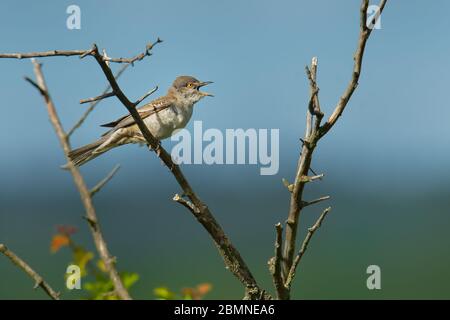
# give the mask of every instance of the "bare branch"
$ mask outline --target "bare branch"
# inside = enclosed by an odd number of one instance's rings
[[[55,292],[46,281],[23,260],[10,250],[3,244],[0,244],[0,253],[4,254],[7,257],[16,265],[32,278],[35,282],[34,288],[41,287],[45,292],[48,296],[54,300],[59,300],[59,293]]]
[[[91,197],[92,197],[104,187],[114,176],[120,168],[120,165],[116,165],[105,178],[104,178],[90,190]]]
[[[276,230],[275,251],[275,255],[268,262],[270,271],[272,275],[273,281],[276,291],[277,295],[277,299],[285,299],[288,294],[282,278],[282,271],[281,267],[282,259],[282,235],[283,229],[281,224],[277,223],[275,226]]]
[[[53,50],[41,52],[21,53],[6,53],[0,54],[0,58],[11,58],[15,59],[36,58],[40,57],[69,56],[79,56],[81,59],[89,55],[93,57],[96,48],[92,48],[87,50]],[[155,45],[160,43],[163,41],[159,38],[153,43],[147,44],[145,51],[131,58],[111,58],[106,55],[101,58],[106,62],[134,64],[134,62],[139,61],[143,59],[147,56],[151,55],[151,51]]]
[[[100,226],[97,217],[95,209],[92,202],[91,193],[88,189],[84,180],[77,167],[73,165],[68,155],[70,148],[67,135],[64,131],[58,116],[53,102],[48,91],[43,74],[41,69],[41,65],[33,59],[34,71],[37,80],[37,84],[30,79],[27,79],[39,90],[45,101],[50,120],[60,141],[63,150],[69,165],[67,165],[73,177],[76,186],[80,193],[81,199],[86,211],[86,216],[88,220],[97,250],[103,262],[118,295],[122,299],[131,299],[128,292],[124,286],[114,264],[114,260],[109,252],[107,245],[100,230]]]
[[[145,139],[151,148],[167,167],[173,175],[187,197],[198,210],[190,210],[191,212],[202,225],[210,235],[214,241],[227,267],[240,281],[244,285],[246,293],[244,298],[253,299],[258,299],[262,294],[265,298],[269,298],[258,286],[253,276],[236,248],[232,244],[208,208],[195,193],[178,165],[173,162],[171,156],[160,144],[154,137],[142,120],[136,109],[136,105],[129,100],[122,91],[114,78],[110,69],[106,64],[97,50],[94,50],[94,56],[110,84],[112,89],[116,96],[127,109],[133,118]]]
[[[114,96],[114,93],[112,92],[109,92],[102,94],[98,96],[90,98],[80,100],[80,102],[78,103],[83,104],[88,103],[101,100],[106,98]]]
[[[302,208],[304,208],[311,205],[316,204],[323,201],[330,199],[330,196],[325,196],[318,198],[311,201],[303,201],[302,204]]]
[[[158,86],[155,86],[154,88],[149,91],[137,100],[134,103],[135,106],[139,105],[139,104],[149,96],[151,95],[158,90]]]
[[[163,40],[162,40],[158,37],[156,41],[154,43],[150,43],[146,45],[146,50],[142,53],[139,54],[132,58],[108,58],[110,57],[104,58],[105,63],[106,62],[125,63],[134,64],[134,62],[139,61],[143,59],[147,56],[151,55],[151,51],[155,45],[156,45],[163,42]]]
[[[284,286],[290,290],[292,282],[295,276],[296,270],[297,267],[300,261],[308,247],[308,245],[312,237],[315,232],[321,225],[326,216],[331,209],[331,207],[327,207],[322,213],[317,220],[313,226],[308,229],[308,232],[303,242],[299,252],[294,261],[292,266],[291,267]]]
[[[78,56],[82,57],[91,54],[91,49],[87,50],[54,50],[42,52],[20,53],[6,53],[0,54],[0,58],[10,58],[18,59],[33,58],[42,57],[65,56]]]
[[[367,28],[367,11],[369,4],[369,0],[363,0],[360,11],[360,31],[357,49],[354,56],[354,64],[352,73],[352,77],[345,91],[341,97],[333,112],[324,125],[319,129],[319,137],[321,137],[327,133],[334,125],[343,112],[355,90],[358,85],[366,43],[373,29]],[[381,0],[379,7],[379,15],[383,12],[387,0]]]
[[[200,213],[200,210],[191,202],[183,198],[178,194],[175,194],[175,196],[173,198],[174,201],[179,203],[184,206],[194,214],[196,214]]]
[[[112,91],[108,92],[105,92],[98,96],[90,98],[80,100],[79,104],[83,104],[96,101],[102,100],[109,97],[115,96],[115,93]],[[156,86],[141,97],[137,100],[134,103],[135,106],[139,105],[141,102],[158,90],[158,86]],[[114,78],[117,80],[117,77]]]
[[[319,141],[332,127],[341,115],[353,93],[356,88],[361,70],[363,56],[366,43],[370,35],[372,30],[366,26],[367,16],[368,0],[362,0],[360,12],[360,31],[357,49],[354,58],[354,64],[352,78],[348,86],[332,114],[328,119],[326,123],[321,126],[322,114],[320,107],[316,77],[317,69],[317,59],[312,58],[311,69],[305,68],[310,85],[310,98],[307,113],[307,130],[306,130],[300,157],[298,161],[295,179],[292,185],[292,189],[288,217],[285,232],[285,238],[283,254],[283,275],[285,282],[293,265],[295,251],[297,231],[300,219],[301,209],[308,205],[328,199],[328,197],[324,197],[308,202],[303,201],[303,193],[305,185],[309,180],[305,178],[311,169],[311,165],[313,153]],[[380,6],[380,15],[383,10],[387,0],[381,0]],[[315,117],[314,125],[311,125],[313,116]]]
[[[88,108],[83,114],[81,117],[69,131],[68,130],[67,136],[69,137],[82,125],[89,115],[95,108],[101,100],[97,100],[93,102],[92,102]],[[120,78],[120,77],[123,73],[130,65],[131,64],[124,64],[120,69],[114,76],[116,80]],[[111,88],[109,82],[107,86],[104,90],[102,94],[104,94],[108,93]]]
[[[78,56],[82,58],[89,55],[92,56],[97,48],[96,47],[86,50],[54,50],[42,52],[20,53],[8,53],[0,54],[0,58],[13,58],[20,59],[38,57],[68,56]],[[162,41],[159,37],[155,42],[147,44],[144,52],[139,54],[132,58],[127,59],[125,58],[113,58],[103,55],[102,58],[109,62],[125,63],[123,67],[118,72],[115,77],[117,80],[129,65],[134,65],[134,62],[140,61],[146,57],[151,55],[151,51],[154,46],[162,42]],[[70,137],[74,132],[77,129],[83,124],[87,117],[94,109],[101,99],[108,97],[112,95],[112,93],[108,91],[111,89],[109,85],[100,96],[80,101],[80,103],[93,102],[73,127],[68,131],[67,136]]]
[[[72,128],[68,131],[67,136],[70,137],[84,122],[89,115],[95,108],[102,99],[92,101],[89,107],[84,113],[82,116]],[[134,65],[135,64],[131,64],[127,63],[128,64],[123,64],[123,65],[115,75],[114,77],[117,81],[123,73],[130,65]],[[147,56],[150,56],[150,50],[157,44],[162,42],[162,40],[158,38],[158,39],[155,43],[151,43],[146,46],[146,52],[149,52],[143,57]],[[110,92],[111,87],[109,83],[109,81],[107,86],[99,97],[104,96],[102,95],[112,94],[112,92]],[[89,51],[92,53],[93,48]],[[81,100],[80,103],[83,103],[83,100]],[[141,61],[142,59],[138,60]]]

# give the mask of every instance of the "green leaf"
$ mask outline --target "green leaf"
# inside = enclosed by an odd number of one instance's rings
[[[82,247],[77,247],[74,249],[73,256],[74,264],[78,266],[80,269],[82,278],[83,277],[87,275],[87,273],[86,266],[88,262],[94,258],[94,253],[86,250]]]
[[[176,294],[172,292],[166,287],[158,287],[153,290],[155,296],[159,299],[168,300],[172,300],[176,298]]]
[[[121,278],[125,287],[126,288],[128,289],[135,283],[139,280],[139,275],[136,273],[128,272],[124,272],[122,273],[121,274]]]

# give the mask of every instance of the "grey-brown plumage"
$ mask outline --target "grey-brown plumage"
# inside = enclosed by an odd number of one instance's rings
[[[201,91],[198,89],[212,82],[201,82],[190,76],[179,76],[175,80],[165,96],[159,98],[154,100],[140,108],[137,109],[145,124],[156,139],[161,140],[170,137],[175,130],[184,128],[190,119],[192,114],[194,104],[204,97],[213,95]],[[114,121],[101,125],[104,127],[110,127],[111,129],[102,135],[97,141],[71,151],[68,156],[75,165],[79,166],[93,159],[111,149],[124,144],[133,143],[145,143],[145,140],[131,115],[126,115]]]

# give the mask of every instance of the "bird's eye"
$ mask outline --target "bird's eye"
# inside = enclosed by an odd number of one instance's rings
[[[195,86],[194,85],[193,83],[188,83],[187,86],[187,88],[191,88]]]

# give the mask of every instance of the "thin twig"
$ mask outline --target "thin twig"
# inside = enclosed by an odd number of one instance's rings
[[[53,50],[41,52],[19,53],[4,53],[0,54],[0,58],[11,58],[15,59],[36,58],[40,57],[69,56],[78,56],[81,58],[88,56],[93,56],[95,49],[91,48],[87,50]],[[147,56],[151,55],[151,51],[154,46],[162,42],[163,41],[159,38],[153,43],[147,44],[145,51],[131,58],[113,58],[105,56],[101,58],[106,62],[123,63],[132,64],[137,61],[141,60]]]
[[[319,137],[321,137],[327,133],[334,125],[343,112],[355,90],[358,85],[358,83],[361,72],[363,57],[366,43],[373,29],[367,27],[367,11],[369,4],[369,0],[363,0],[360,11],[360,32],[357,49],[354,56],[354,64],[351,79],[345,91],[341,97],[333,112],[323,126],[322,125],[319,131]],[[381,0],[379,7],[380,8],[379,12],[380,16],[388,0]]]
[[[120,168],[120,165],[116,165],[110,172],[107,176],[97,183],[90,191],[91,197],[92,197],[104,187],[114,176]]]
[[[83,104],[92,102],[102,100],[109,97],[115,96],[115,93],[111,91],[112,92],[107,92],[102,94],[98,96],[80,100],[79,104]],[[138,105],[145,99],[149,96],[151,95],[158,90],[158,86],[156,86],[141,97],[133,103],[137,106]]]
[[[109,92],[102,94],[98,96],[90,98],[80,100],[80,102],[78,103],[83,104],[88,103],[101,100],[106,98],[114,96],[114,93],[112,92]]]
[[[90,53],[91,49],[87,49],[89,50],[53,50],[42,52],[19,53],[6,53],[0,54],[0,58],[11,58],[17,59],[34,58],[41,57],[64,56],[81,56],[81,57],[92,54]]]
[[[309,228],[306,236],[303,242],[298,254],[295,259],[292,266],[291,267],[286,281],[285,286],[288,290],[290,290],[292,282],[295,276],[296,270],[297,267],[301,259],[306,251],[308,247],[308,245],[313,235],[316,231],[321,225],[326,216],[331,209],[331,207],[327,207],[322,213],[317,220],[313,226]]]
[[[152,43],[147,44],[146,47],[145,51],[139,54],[132,58],[108,58],[110,57],[104,58],[105,63],[106,62],[125,63],[134,64],[134,62],[139,61],[140,61],[147,56],[151,56],[151,51],[155,45],[156,45],[163,42],[163,40],[162,40],[158,37],[156,41]]]
[[[331,198],[329,197],[331,196],[325,196],[309,201],[303,201],[302,204],[302,208],[304,208],[311,205],[316,204],[320,202],[325,201]]]
[[[58,137],[68,163],[68,167],[73,177],[76,186],[80,193],[81,199],[86,211],[86,216],[88,220],[97,250],[103,262],[118,295],[122,299],[131,299],[115,267],[114,260],[109,251],[105,240],[101,232],[95,209],[92,202],[91,194],[86,184],[77,167],[73,165],[68,155],[71,148],[68,139],[67,134],[65,133],[57,114],[55,106],[49,94],[41,68],[41,65],[33,59],[34,71],[37,81],[37,83],[27,77],[27,81],[31,82],[38,89],[45,101],[50,120]]]
[[[51,298],[55,300],[59,300],[59,293],[55,292],[46,281],[23,260],[5,246],[4,244],[0,244],[0,252],[10,259],[10,260],[27,274],[34,280],[35,284],[34,288],[41,287],[47,295]]]
[[[93,102],[92,102],[88,108],[83,114],[81,117],[69,131],[68,132],[66,136],[71,137],[74,132],[82,125],[89,115],[95,108],[100,102],[102,100],[98,100]],[[131,64],[124,64],[114,76],[116,80],[120,78],[120,77],[123,73],[130,65]],[[111,88],[109,82],[102,94],[106,94]]]
[[[137,100],[134,103],[135,106],[137,106],[144,100],[149,96],[151,95],[158,90],[158,86],[155,86],[154,88],[149,91]]]

